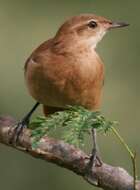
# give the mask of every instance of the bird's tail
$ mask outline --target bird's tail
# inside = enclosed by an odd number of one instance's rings
[[[64,108],[54,107],[43,105],[43,111],[45,116],[47,117],[49,115],[59,111],[63,111],[66,109]]]

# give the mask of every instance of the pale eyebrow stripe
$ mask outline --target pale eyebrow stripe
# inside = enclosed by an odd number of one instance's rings
[[[96,19],[92,19],[88,21],[89,22],[85,21],[83,22],[79,24],[79,23],[71,28],[72,29],[79,27],[82,25],[85,25],[92,21],[97,22],[97,20]]]

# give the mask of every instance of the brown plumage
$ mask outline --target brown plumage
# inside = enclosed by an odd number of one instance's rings
[[[118,27],[125,26],[125,23],[114,23],[102,17],[99,17],[92,14],[86,14],[71,18],[62,25],[56,34],[55,37],[45,42],[36,49],[28,59],[25,65],[25,77],[28,89],[33,98],[44,105],[44,111],[45,115],[61,110],[65,109],[67,105],[80,105],[90,110],[96,110],[100,108],[102,92],[103,83],[104,79],[104,67],[102,61],[97,53],[96,54],[95,48],[97,44],[102,38],[108,29]]]

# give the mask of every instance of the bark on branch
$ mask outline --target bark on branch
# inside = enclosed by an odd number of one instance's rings
[[[49,162],[54,163],[60,166],[68,169],[83,177],[86,181],[93,185],[101,188],[105,190],[134,190],[133,181],[133,177],[128,174],[123,168],[118,167],[114,167],[105,163],[104,162],[102,166],[97,166],[92,169],[93,170],[89,172],[89,156],[81,150],[76,148],[72,145],[67,144],[60,140],[53,139],[47,136],[44,136],[39,142],[39,146],[35,149],[33,149],[31,143],[32,140],[30,136],[31,132],[29,129],[24,129],[24,130],[19,139],[18,145],[14,145],[9,143],[14,131],[12,126],[15,125],[16,121],[12,118],[8,116],[9,117],[0,117],[0,143],[2,143],[17,149],[31,155],[31,156],[42,159]],[[140,181],[137,181],[136,190],[140,190]]]

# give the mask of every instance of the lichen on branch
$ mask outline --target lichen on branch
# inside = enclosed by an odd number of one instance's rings
[[[23,130],[22,134],[20,136],[17,144],[11,144],[10,142],[11,138],[14,134],[14,127],[17,122],[13,118],[4,116],[0,118],[0,143],[2,143],[17,149],[31,155],[33,157],[42,159],[66,168],[81,176],[88,182],[92,185],[96,186],[105,190],[134,190],[134,178],[127,173],[123,168],[118,167],[114,167],[110,165],[103,163],[102,165],[93,167],[90,171],[88,170],[90,161],[90,157],[80,149],[63,141],[64,140],[58,140],[48,136],[51,130],[62,127],[62,129],[66,128],[66,132],[70,133],[71,128],[76,128],[76,122],[83,123],[82,126],[80,123],[81,129],[77,128],[80,133],[82,129],[83,135],[87,130],[87,134],[92,127],[105,131],[112,128],[112,124],[114,124],[114,122],[107,121],[106,119],[97,112],[93,113],[81,108],[80,109],[76,107],[77,108],[72,108],[62,113],[57,113],[52,116],[45,118],[40,117],[31,122],[29,128]],[[140,181],[135,181],[136,190],[140,190]],[[64,132],[64,137],[67,139]],[[69,124],[69,127],[66,125]],[[98,126],[103,125],[100,127]]]

